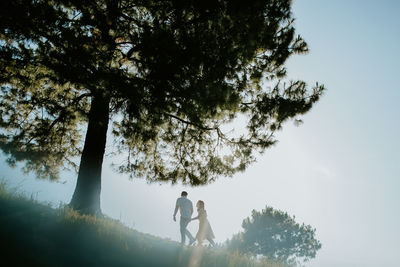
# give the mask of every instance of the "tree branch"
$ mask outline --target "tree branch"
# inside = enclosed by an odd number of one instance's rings
[[[183,119],[179,117],[172,114],[167,113],[163,113],[163,114],[180,121],[181,122],[185,123],[186,124],[194,126],[200,129],[209,131],[213,130],[217,130],[218,132],[219,128],[220,127],[212,127],[214,128],[206,127],[202,126],[189,121]]]

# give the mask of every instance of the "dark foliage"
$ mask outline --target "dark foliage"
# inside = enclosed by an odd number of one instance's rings
[[[285,61],[293,54],[309,52],[302,37],[295,35],[290,0],[214,1],[200,1],[106,0],[86,1],[66,0],[42,1],[17,0],[0,2],[0,148],[7,154],[9,163],[13,165],[19,161],[25,161],[27,171],[36,171],[40,176],[57,179],[59,167],[77,166],[75,159],[80,156],[81,160],[76,195],[77,203],[95,201],[98,197],[84,199],[83,195],[100,195],[100,187],[88,193],[88,189],[100,184],[100,176],[108,125],[110,120],[118,153],[126,151],[126,161],[119,165],[119,171],[129,173],[134,177],[144,177],[150,181],[166,181],[197,185],[209,183],[221,175],[228,176],[243,170],[254,161],[256,152],[261,152],[275,143],[274,132],[280,129],[283,123],[307,112],[319,98],[324,86],[317,85],[308,91],[305,82],[286,80]],[[243,130],[235,134],[230,131],[235,118],[242,122]],[[89,129],[84,140],[81,131]]]

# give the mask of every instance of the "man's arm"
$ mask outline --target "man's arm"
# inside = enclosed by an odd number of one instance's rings
[[[173,220],[176,221],[176,215],[179,208],[178,204],[178,200],[177,200],[174,212],[173,216]]]

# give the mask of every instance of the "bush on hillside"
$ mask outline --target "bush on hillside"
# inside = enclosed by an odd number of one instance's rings
[[[294,265],[307,261],[315,257],[317,252],[321,247],[321,243],[315,237],[315,230],[310,225],[300,224],[295,221],[295,216],[291,217],[285,212],[275,210],[271,207],[267,207],[260,212],[253,210],[251,216],[243,220],[242,226],[244,231],[233,236],[232,239],[227,241],[227,246],[229,250],[239,252],[243,254],[252,254],[257,256],[261,255],[271,259],[283,261],[289,264]]]

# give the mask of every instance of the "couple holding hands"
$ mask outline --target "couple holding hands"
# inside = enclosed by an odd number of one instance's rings
[[[213,241],[214,235],[209,222],[207,219],[207,213],[204,207],[204,202],[201,200],[198,201],[196,205],[198,213],[197,217],[192,218],[193,210],[193,205],[191,201],[187,197],[188,193],[185,191],[183,191],[180,198],[177,199],[174,213],[173,220],[176,221],[176,215],[178,210],[180,210],[181,217],[180,218],[180,222],[181,244],[185,244],[186,235],[189,239],[189,245],[191,245],[197,240],[199,245],[201,245],[204,239],[208,240],[213,247],[216,243]],[[195,239],[187,229],[189,222],[197,219],[199,220],[199,229],[196,235]]]

